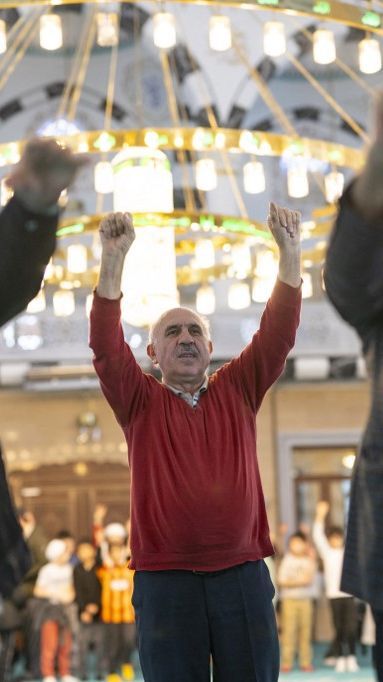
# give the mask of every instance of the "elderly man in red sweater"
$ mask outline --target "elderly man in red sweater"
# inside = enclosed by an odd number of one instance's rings
[[[145,682],[209,682],[211,657],[215,682],[277,682],[279,667],[278,639],[272,602],[274,590],[263,558],[273,554],[256,454],[256,415],[266,391],[282,373],[287,356],[294,343],[300,313],[300,214],[271,204],[268,223],[279,249],[279,277],[262,317],[260,328],[242,353],[208,377],[207,372],[213,345],[204,320],[193,311],[178,307],[161,316],[150,333],[148,356],[162,372],[162,383],[141,370],[124,338],[120,318],[120,287],[124,259],[135,238],[130,214],[110,214],[101,224],[102,256],[100,274],[92,308],[90,342],[101,387],[126,437],[131,471],[131,568],[136,569],[133,601],[136,613],[140,658]]]

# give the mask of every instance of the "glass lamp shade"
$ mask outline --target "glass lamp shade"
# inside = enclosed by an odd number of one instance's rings
[[[105,194],[112,193],[114,189],[114,177],[113,168],[111,163],[107,161],[101,161],[96,164],[94,171],[94,181],[95,191],[98,193]]]
[[[267,301],[270,297],[274,287],[275,283],[275,279],[270,278],[266,279],[260,279],[256,278],[253,282],[252,289],[252,301],[259,303],[263,303]]]
[[[62,317],[69,316],[73,314],[75,310],[75,299],[73,291],[69,290],[57,290],[53,295],[53,307],[55,316]]]
[[[63,44],[62,22],[60,16],[56,14],[48,14],[40,17],[40,46],[44,49],[51,51],[61,48]]]
[[[262,193],[265,189],[266,185],[265,178],[264,168],[262,163],[257,161],[253,161],[246,163],[243,169],[243,173],[244,187],[245,191],[250,194],[255,194]]]
[[[0,54],[6,53],[7,45],[6,24],[4,20],[0,18]]]
[[[73,244],[68,246],[67,253],[67,268],[69,272],[76,274],[84,273],[87,269],[87,250],[85,246],[81,244]]]
[[[159,227],[150,226],[137,229],[136,238],[126,258],[122,278],[122,291],[124,295],[122,302],[122,316],[125,321],[134,326],[140,327],[150,325],[156,321],[163,312],[179,305],[179,297],[177,289],[175,244],[174,228],[169,226]]]
[[[203,285],[198,288],[196,296],[196,311],[202,315],[209,315],[214,313],[216,305],[215,293],[213,287],[209,285]]]
[[[313,33],[313,57],[315,62],[323,65],[327,65],[335,61],[336,57],[336,46],[333,32],[329,30],[319,29]]]
[[[244,282],[236,282],[230,285],[228,293],[228,305],[231,309],[236,310],[241,310],[246,308],[251,305],[251,299],[250,290],[248,284]]]
[[[307,169],[303,163],[293,163],[288,170],[287,177],[288,193],[290,197],[295,198],[303,198],[307,196],[309,192],[309,184],[308,180]]]
[[[382,66],[382,58],[380,44],[377,39],[369,38],[365,38],[364,40],[360,41],[358,47],[359,67],[361,72],[367,74],[374,74],[381,70]]]
[[[265,23],[263,31],[263,46],[265,55],[273,57],[277,57],[283,55],[286,51],[286,43],[285,28],[283,24],[284,23],[271,21]]]
[[[173,14],[166,12],[158,12],[153,19],[153,37],[154,43],[158,48],[167,49],[174,47],[176,43],[176,31],[175,18]]]
[[[213,242],[208,239],[198,239],[195,244],[195,250],[194,267],[197,269],[204,269],[213,267],[215,264],[215,252]]]
[[[232,40],[231,23],[229,17],[221,15],[210,16],[209,25],[209,45],[212,50],[219,51],[225,51],[230,49],[232,45]]]
[[[263,279],[270,279],[274,282],[277,276],[278,270],[278,263],[272,251],[262,251],[257,254],[256,273],[258,278]]]
[[[234,276],[238,279],[246,279],[251,271],[252,267],[251,254],[249,246],[245,243],[241,244],[234,244],[231,249],[232,267]]]
[[[201,159],[196,162],[195,166],[196,176],[196,186],[198,190],[205,191],[211,191],[216,188],[218,183],[215,162],[213,159]]]
[[[118,14],[114,12],[98,12],[96,16],[97,24],[97,44],[101,47],[112,47],[118,44]]]
[[[142,212],[157,212],[172,213],[174,208],[173,195],[173,181],[172,174],[167,157],[161,150],[142,147],[128,147],[115,156],[112,162],[114,177],[114,211],[137,213]]]
[[[339,199],[342,194],[344,186],[344,176],[341,172],[333,171],[325,176],[325,190],[326,200],[330,203],[335,203]]]

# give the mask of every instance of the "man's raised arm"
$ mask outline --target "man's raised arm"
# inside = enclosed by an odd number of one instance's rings
[[[121,282],[122,274],[125,258],[135,238],[135,234],[131,214],[129,213],[114,213],[107,216],[100,224],[100,235],[102,247],[102,252],[99,279],[96,290],[99,297],[110,299],[119,299],[121,294]]]

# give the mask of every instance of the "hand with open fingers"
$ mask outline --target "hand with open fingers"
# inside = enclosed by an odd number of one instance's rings
[[[32,211],[43,211],[55,204],[58,200],[62,191],[66,189],[72,184],[79,169],[89,162],[88,156],[76,155],[68,148],[64,148],[51,139],[36,138],[29,141],[26,146],[19,162],[7,179],[7,183],[24,204]]]
[[[283,208],[270,201],[269,210],[269,214],[267,220],[269,228],[280,250],[300,250],[300,229],[301,215],[299,211],[292,210],[287,208]]]
[[[135,232],[132,217],[130,213],[117,212],[108,214],[102,221],[99,229],[101,241],[103,249],[103,253],[114,254],[120,253],[126,255],[134,241],[135,237]]]

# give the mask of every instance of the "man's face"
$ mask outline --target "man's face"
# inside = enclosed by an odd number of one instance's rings
[[[153,341],[148,347],[148,354],[154,363],[159,365],[165,381],[170,384],[181,385],[183,381],[189,382],[193,381],[202,383],[207,368],[209,364],[212,345],[201,320],[198,315],[184,308],[177,308],[169,311],[154,329]]]

